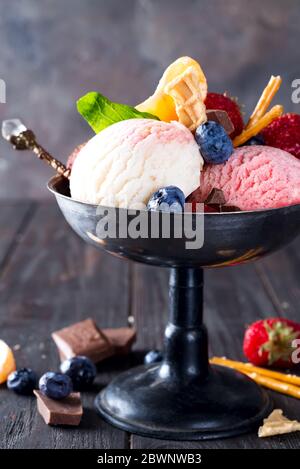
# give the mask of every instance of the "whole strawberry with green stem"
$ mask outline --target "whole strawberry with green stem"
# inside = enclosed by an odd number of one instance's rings
[[[258,366],[270,366],[284,368],[289,368],[296,365],[292,361],[292,354],[295,349],[292,345],[294,339],[300,338],[300,324],[284,318],[269,318],[262,320],[256,321],[248,327],[245,333],[243,347],[244,353],[250,362]]]

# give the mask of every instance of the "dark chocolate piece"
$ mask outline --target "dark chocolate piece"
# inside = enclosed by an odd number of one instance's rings
[[[226,200],[223,192],[221,189],[213,188],[204,203],[206,205],[214,211],[216,211],[220,213],[225,212],[236,212],[241,211],[239,207],[231,205],[226,205]]]
[[[231,205],[222,205],[220,209],[221,212],[238,212],[242,210],[239,207]]]
[[[115,328],[103,329],[102,331],[115,348],[115,353],[117,354],[124,355],[129,353],[133,344],[136,339],[136,331],[134,328],[124,327],[122,328]]]
[[[37,407],[38,411],[44,420],[46,424],[51,425],[58,425],[79,426],[83,412],[82,406],[81,404],[80,393],[72,393],[67,397],[61,400],[55,400],[51,399],[43,394],[39,390],[34,390],[34,393],[37,398]]]
[[[223,192],[221,189],[213,188],[208,196],[204,202],[204,204],[209,205],[224,205],[226,204],[226,200]]]
[[[96,363],[109,357],[114,354],[114,348],[112,344],[102,331],[98,328],[93,320],[89,318],[83,321],[74,324],[58,331],[52,332],[52,337],[58,349],[60,357],[62,361],[68,358],[80,355],[86,356]]]
[[[227,112],[223,110],[206,110],[207,120],[210,121],[214,121],[220,124],[225,130],[228,135],[230,135],[234,130],[234,126]]]

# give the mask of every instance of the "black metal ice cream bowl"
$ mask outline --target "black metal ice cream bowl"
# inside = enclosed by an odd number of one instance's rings
[[[102,417],[119,428],[142,435],[168,439],[195,440],[218,438],[244,433],[256,428],[271,410],[271,403],[267,393],[245,375],[222,367],[209,365],[208,358],[207,332],[202,320],[203,296],[203,269],[229,266],[258,259],[279,249],[294,239],[300,232],[300,205],[260,211],[224,213],[189,213],[173,217],[186,217],[193,232],[201,231],[198,241],[205,240],[202,247],[192,246],[190,234],[186,236],[185,231],[179,238],[171,228],[169,237],[151,237],[151,212],[144,212],[144,217],[149,218],[149,233],[144,237],[119,236],[120,228],[123,234],[137,215],[125,209],[113,209],[117,227],[115,236],[99,236],[99,221],[102,213],[107,215],[106,208],[73,200],[70,196],[68,180],[56,175],[48,182],[48,187],[54,195],[65,218],[76,233],[89,244],[124,258],[144,263],[170,268],[169,299],[169,320],[165,333],[163,363],[138,367],[121,374],[108,385],[96,398],[96,406]],[[157,221],[161,228],[165,213],[159,213]]]

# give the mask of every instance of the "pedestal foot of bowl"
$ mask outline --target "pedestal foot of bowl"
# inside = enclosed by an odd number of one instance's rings
[[[180,383],[173,381],[172,376],[165,376],[164,364],[137,367],[121,374],[97,396],[95,404],[100,414],[106,421],[123,430],[145,436],[165,439],[180,440],[202,440],[228,437],[256,430],[262,421],[271,412],[271,404],[267,393],[246,376],[232,370],[216,366],[212,367],[207,377],[202,381],[195,380],[184,386]]]
[[[272,408],[267,394],[253,381],[240,373],[221,367],[210,367],[208,357],[208,342],[206,328],[202,321],[203,291],[203,269],[185,268],[173,268],[170,273],[169,292],[169,321],[165,330],[164,351],[164,359],[161,364],[137,367],[122,374],[96,397],[96,406],[101,415],[109,422],[124,430],[146,436],[170,439],[192,440],[211,439],[236,435],[256,429]]]

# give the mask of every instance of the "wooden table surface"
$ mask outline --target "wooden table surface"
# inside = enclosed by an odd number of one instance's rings
[[[138,330],[138,339],[132,354],[127,358],[109,360],[98,366],[99,372],[93,392],[83,394],[84,416],[80,427],[73,429],[47,427],[37,413],[35,398],[17,396],[4,386],[0,386],[0,448],[143,448],[300,448],[300,433],[265,439],[260,439],[254,434],[222,440],[202,442],[178,442],[158,440],[132,435],[114,428],[100,419],[92,405],[96,392],[122,370],[142,361],[145,350],[161,346],[163,330],[167,312],[167,270],[134,264],[95,250],[82,242],[69,228],[54,203],[18,202],[3,202],[0,207],[0,337],[19,350],[15,351],[18,367],[31,367],[39,373],[57,369],[59,364],[57,352],[50,336],[52,331],[87,317],[94,317],[100,327],[115,327],[127,325],[129,315],[133,316]],[[300,253],[300,238],[285,249],[257,263],[226,269],[206,271],[205,308],[205,318],[210,334],[210,353],[216,355],[226,355],[235,359],[242,359],[242,338],[245,325],[259,318],[280,314],[299,321],[300,288],[299,283]],[[288,417],[300,420],[300,402],[295,399],[272,393],[276,407],[282,408]]]

